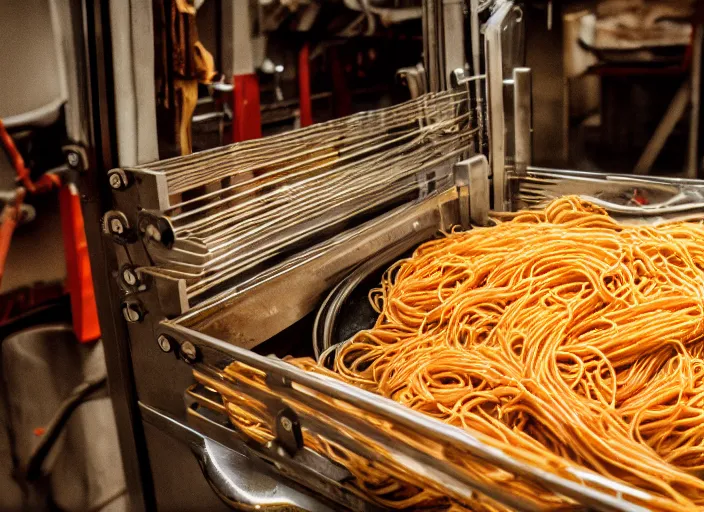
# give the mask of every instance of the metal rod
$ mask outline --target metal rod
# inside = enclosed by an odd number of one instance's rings
[[[505,174],[505,129],[503,93],[503,73],[501,40],[502,26],[513,4],[512,2],[505,2],[487,23],[485,33],[485,56],[487,64],[486,69],[487,79],[486,83],[488,103],[488,126],[490,137],[490,164],[492,169],[494,196],[494,210],[503,211],[507,209],[505,202],[506,191]]]
[[[482,74],[481,63],[480,38],[479,13],[480,9],[479,0],[470,0],[470,30],[472,58],[472,75],[485,77],[486,75]],[[478,134],[477,137],[476,151],[481,153],[484,140],[484,90],[485,84],[481,84],[479,80],[474,82],[474,90],[476,101]]]
[[[444,75],[445,83],[449,84],[453,73],[455,69],[465,69],[466,63],[464,29],[464,0],[442,0],[444,27],[444,47],[445,52],[444,67],[443,71]]]
[[[531,95],[532,91],[531,74],[530,68],[516,68],[513,70],[514,92],[513,96],[514,105],[515,162],[514,162],[516,173],[520,175],[525,175],[528,166],[532,164],[532,100]]]
[[[699,165],[698,153],[700,114],[701,76],[702,47],[704,36],[704,27],[700,26],[694,26],[695,32],[693,42],[692,62],[690,82],[691,80],[691,101],[689,147],[687,165],[687,178],[694,179],[697,177]]]
[[[685,82],[676,93],[667,111],[658,125],[655,132],[651,138],[636,165],[634,169],[634,174],[648,174],[658,156],[670,135],[678,122],[684,114],[689,100],[691,85],[689,82]]]

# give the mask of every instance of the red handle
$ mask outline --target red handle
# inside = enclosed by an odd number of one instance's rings
[[[93,341],[101,337],[90,264],[79,195],[74,185],[69,184],[61,188],[59,193],[64,247],[67,271],[67,285],[70,296],[74,330],[78,340],[83,343]]]

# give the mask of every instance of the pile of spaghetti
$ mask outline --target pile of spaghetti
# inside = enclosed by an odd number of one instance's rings
[[[670,498],[683,509],[704,505],[704,482],[691,473],[704,468],[704,225],[678,222],[657,227],[620,225],[602,210],[573,196],[555,200],[542,212],[522,212],[498,226],[455,233],[420,246],[411,257],[393,265],[371,297],[381,313],[373,329],[359,333],[338,351],[333,370],[347,382],[391,398],[411,408],[457,426],[475,429],[512,445],[560,455],[605,475]]]
[[[334,358],[333,375],[351,384],[377,393],[450,424],[478,431],[506,444],[546,458],[562,457],[605,476],[646,490],[680,511],[704,507],[704,483],[695,473],[704,468],[704,226],[693,223],[671,223],[658,226],[620,225],[599,208],[572,196],[556,200],[542,211],[519,213],[495,226],[454,233],[420,246],[411,257],[393,264],[370,297],[380,313],[374,328],[361,332],[339,348]],[[330,374],[329,370],[302,360],[290,360],[299,367]]]

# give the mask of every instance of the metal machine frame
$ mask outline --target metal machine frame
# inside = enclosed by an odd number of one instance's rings
[[[107,239],[96,224],[86,223],[111,387],[133,509],[228,507],[271,509],[335,510],[341,506],[358,510],[376,509],[344,485],[349,475],[339,466],[301,445],[298,437],[301,424],[389,467],[412,466],[418,480],[462,499],[477,491],[519,509],[535,509],[535,504],[504,494],[499,486],[483,483],[443,456],[450,447],[465,457],[512,473],[600,510],[645,510],[642,492],[618,485],[574,466],[562,475],[545,474],[482,439],[350,386],[303,372],[275,359],[264,357],[195,329],[187,323],[164,319],[185,313],[178,282],[127,272],[131,256],[124,246],[137,223],[112,210],[102,225],[112,236]],[[510,65],[501,50],[506,16],[521,16],[511,3],[470,1],[472,72],[453,68],[458,52],[447,48],[457,27],[441,30],[442,14],[451,17],[457,6],[448,4],[446,13],[436,1],[423,2],[430,90],[440,90],[449,80],[466,86],[468,100],[479,106],[479,131],[473,146],[477,154],[488,144],[489,160],[479,155],[456,164],[446,187],[355,228],[353,236],[301,263],[282,269],[248,291],[233,322],[274,322],[260,306],[285,294],[291,309],[251,344],[256,344],[299,319],[319,302],[321,294],[341,277],[343,272],[378,252],[390,260],[450,225],[486,224],[489,209],[512,210],[576,191],[597,199],[612,212],[625,217],[697,215],[704,207],[704,186],[694,181],[637,178],[535,168],[531,166],[530,71],[521,67],[519,50]],[[91,158],[94,169],[116,168],[115,117],[109,33],[110,13],[98,4],[76,0],[84,22],[75,33],[82,34],[87,65],[88,101],[94,146]],[[275,419],[276,443],[259,447],[243,441],[226,419],[213,391],[224,385],[216,370],[236,361],[267,373],[267,386],[243,390],[266,403]],[[84,184],[86,219],[94,218],[113,208],[102,177],[95,172]],[[153,193],[139,200],[159,211],[163,207],[164,185],[159,175],[140,172],[141,190]],[[625,194],[637,187],[655,199],[648,208],[623,205],[614,190]],[[484,38],[486,65],[482,68],[478,14],[485,9],[495,9]],[[113,191],[131,178],[122,170],[109,174]],[[379,421],[395,425],[392,431],[379,430]],[[411,439],[419,434],[427,441],[422,447]],[[154,230],[161,235],[159,222],[153,222]],[[485,93],[487,118],[483,119]]]

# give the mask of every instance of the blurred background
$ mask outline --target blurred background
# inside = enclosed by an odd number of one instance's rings
[[[359,112],[397,104],[438,88],[429,82],[423,64],[428,40],[423,18],[428,5],[420,0],[117,0],[101,3],[82,0],[1,0],[0,5],[0,198],[3,208],[0,236],[0,338],[2,345],[0,383],[0,510],[32,509],[83,510],[126,510],[127,483],[134,471],[122,468],[118,432],[107,388],[106,363],[120,365],[118,352],[103,344],[92,276],[110,271],[90,264],[88,244],[101,236],[97,199],[82,192],[83,183],[98,180],[91,169],[134,165],[288,131]],[[525,61],[533,71],[533,164],[570,169],[699,178],[703,167],[700,128],[703,3],[692,0],[655,0],[551,1],[522,1],[525,22]],[[470,0],[454,0],[460,27],[465,28]]]

